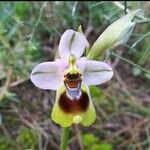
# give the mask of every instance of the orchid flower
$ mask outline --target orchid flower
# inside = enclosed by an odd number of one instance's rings
[[[77,124],[80,123],[84,126],[88,126],[92,124],[95,120],[96,114],[91,98],[89,88],[90,85],[98,85],[106,82],[110,80],[113,76],[113,71],[110,65],[104,62],[97,61],[92,59],[96,59],[101,55],[102,51],[123,43],[126,42],[130,35],[133,30],[135,23],[132,23],[131,20],[136,12],[136,10],[119,19],[107,28],[97,40],[93,45],[87,57],[82,57],[85,49],[89,48],[89,44],[83,33],[71,30],[71,29],[64,32],[60,40],[59,47],[58,47],[60,58],[59,58],[52,62],[44,62],[36,66],[32,71],[30,78],[34,85],[42,89],[47,89],[56,90],[56,98],[54,106],[51,114],[52,120],[58,124],[63,127],[68,127],[75,123]],[[115,34],[113,30],[117,30]]]
[[[95,120],[96,116],[95,110],[92,102],[88,86],[91,85],[96,85],[101,84],[111,79],[113,75],[113,71],[111,67],[107,63],[91,60],[87,60],[86,57],[81,57],[85,49],[89,47],[89,43],[83,34],[72,30],[66,30],[62,36],[59,45],[59,52],[60,58],[55,60],[54,62],[44,62],[38,65],[33,69],[30,77],[32,82],[38,87],[42,89],[46,89],[57,90],[55,103],[52,112],[51,116],[53,121],[59,124],[63,127],[68,127],[72,125],[72,123],[80,123],[84,126],[88,126],[92,124]]]

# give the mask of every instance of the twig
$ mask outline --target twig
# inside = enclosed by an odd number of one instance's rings
[[[139,134],[139,132],[138,132],[140,128],[141,129],[143,129],[143,126],[145,126],[145,124],[149,124],[150,123],[150,119],[148,118],[143,118],[145,119],[140,120],[142,121],[136,122],[134,126],[128,126],[129,128],[127,129],[130,129],[124,132],[130,131],[131,133],[131,137],[132,135],[131,140],[129,137],[129,139],[124,141],[121,145],[126,145],[127,143],[133,141],[131,142],[135,143],[137,150],[142,150],[141,145],[135,140],[138,140],[136,136],[135,138],[135,134]],[[138,131],[136,131],[137,129],[138,129]]]
[[[38,141],[39,145],[39,150],[43,150],[42,145],[42,137],[41,133],[38,133],[38,139],[39,143]]]
[[[97,119],[101,122],[101,121],[100,117],[101,118],[107,119],[108,117],[104,110],[98,105],[96,104],[95,106],[97,111],[100,112],[101,115],[96,117],[98,118]]]
[[[4,98],[5,94],[5,93],[8,89],[10,81],[11,81],[12,69],[13,68],[10,68],[7,73],[7,78],[5,84],[2,88],[0,94],[0,101]]]
[[[15,141],[11,136],[9,132],[7,130],[4,125],[2,125],[0,126],[9,140],[13,142],[12,143],[17,149],[18,150],[22,150],[22,149]]]
[[[2,87],[2,91],[0,93],[0,101],[4,98],[5,94],[5,93],[7,90],[11,81],[12,71],[13,73],[13,68],[11,67],[10,66],[7,72],[6,81],[4,87]],[[3,35],[0,35],[0,36],[0,41],[4,46],[5,47],[9,48],[8,49],[8,55],[7,53],[8,57],[8,61],[9,65],[12,64],[13,64],[13,55],[11,47],[9,44],[8,40],[1,36]]]
[[[144,35],[131,46],[131,49],[135,47],[138,43],[148,36],[150,36],[150,32],[149,32]]]
[[[116,132],[110,137],[111,139],[117,137],[119,135],[132,129],[133,130],[136,128],[141,128],[146,124],[150,122],[150,119],[149,118],[145,118],[141,121],[139,121],[139,122],[135,124],[136,125],[132,127],[130,126],[124,127],[124,128]]]
[[[20,79],[18,80],[13,82],[8,86],[10,87],[14,87],[28,80],[29,79]]]
[[[118,1],[114,1],[113,4],[114,4],[121,9],[124,10],[126,10],[127,14],[128,13],[131,11],[127,8],[125,9],[126,5],[124,5],[120,2]]]
[[[6,13],[10,15],[9,16],[19,24],[22,24],[23,22],[19,20],[12,15],[13,12],[11,13],[6,9],[3,8]]]
[[[111,55],[117,57],[126,62],[137,68],[146,73],[150,74],[150,71],[149,71],[145,69],[144,69],[138,65],[131,61],[113,52],[110,52]]]
[[[131,98],[132,96],[129,91],[126,85],[123,81],[118,72],[115,70],[115,76],[118,81],[122,87],[123,92],[129,97]]]
[[[119,62],[120,60],[119,56],[118,58],[117,56],[116,58],[112,65],[113,65],[113,68],[115,68]],[[125,49],[121,49],[121,51],[119,51],[119,55],[120,57],[123,53]]]
[[[36,27],[34,29],[33,27],[32,33],[31,33],[29,42],[33,41],[32,40],[37,27],[38,27],[39,24],[41,20],[44,8],[46,7],[48,2],[44,2],[44,3],[40,9],[39,15],[37,20],[34,26]]]
[[[126,15],[127,13],[127,1],[124,1],[124,11]]]
[[[18,109],[17,109],[15,105],[12,105],[12,107],[18,115],[23,123],[32,129],[36,130],[35,129],[37,130],[35,131],[37,131],[47,139],[55,149],[58,149],[59,148],[57,144],[51,140],[50,139],[49,135],[43,130],[44,129],[39,126],[38,125],[36,121],[32,121],[34,122],[32,123],[25,119],[23,117],[20,113]]]
[[[46,150],[49,142],[48,139],[46,139],[43,147],[43,150]]]
[[[80,149],[80,150],[84,150],[82,140],[81,133],[79,129],[79,126],[77,125],[73,126],[75,127],[77,137]]]
[[[72,11],[72,16],[74,16],[78,2],[76,1],[75,0],[74,5]]]

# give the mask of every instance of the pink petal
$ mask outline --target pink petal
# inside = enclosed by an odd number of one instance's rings
[[[112,69],[107,63],[101,62],[90,60],[86,60],[85,68],[83,76],[83,82],[87,85],[98,85],[106,82],[111,79],[113,75],[113,71]]]
[[[59,51],[60,57],[64,59],[64,58],[68,58],[70,54],[74,54],[77,58],[80,58],[83,53],[85,49],[85,48],[89,46],[88,42],[84,35],[78,32],[72,30],[68,30],[64,32],[61,38],[59,46]]]
[[[38,65],[33,69],[31,74],[30,77],[30,78],[34,85],[42,89],[49,89],[56,90],[62,83],[62,79],[61,74],[58,63],[56,62],[46,62],[42,63]]]

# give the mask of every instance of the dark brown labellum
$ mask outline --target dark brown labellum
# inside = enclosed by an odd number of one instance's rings
[[[82,91],[81,97],[78,99],[76,99],[70,100],[67,96],[65,91],[63,94],[61,94],[58,104],[59,102],[59,105],[62,111],[64,111],[66,113],[71,113],[75,114],[81,112],[85,112],[87,110],[89,103],[89,98],[86,92]]]

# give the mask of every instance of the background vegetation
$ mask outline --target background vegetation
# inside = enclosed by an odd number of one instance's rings
[[[133,2],[115,2],[99,1],[79,2],[75,1],[69,2],[62,2],[56,1],[54,2],[0,2],[0,150],[55,150],[59,149],[60,141],[60,135],[61,131],[60,127],[50,120],[50,115],[51,109],[54,103],[55,95],[55,91],[45,90],[41,90],[35,87],[29,79],[32,68],[37,64],[44,61],[54,60],[61,35],[66,29],[77,29],[79,25],[82,25],[85,34],[91,45],[104,30],[110,24],[117,19],[125,14],[125,11],[139,9],[143,11],[135,17],[136,27],[127,44],[116,48],[112,51],[107,59],[112,65],[115,74],[113,80],[106,84],[97,87],[93,86],[90,87],[92,97],[97,113],[97,120],[93,125],[87,128],[80,126],[72,126],[70,133],[69,146],[69,150],[150,150],[150,2],[135,1]]]

